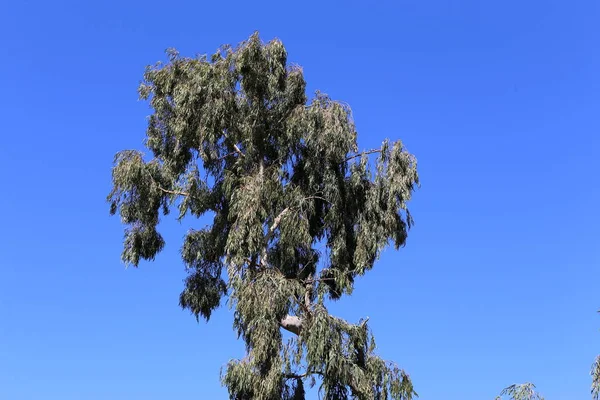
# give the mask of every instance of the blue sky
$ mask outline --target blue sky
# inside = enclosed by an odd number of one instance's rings
[[[110,168],[114,153],[125,148],[142,148],[148,105],[137,100],[136,88],[146,65],[164,58],[164,48],[177,47],[183,55],[212,52],[222,43],[237,43],[258,29],[264,39],[282,38],[292,61],[303,66],[310,91],[319,89],[353,106],[362,148],[373,148],[385,138],[401,139],[418,158],[422,185],[411,206],[416,222],[405,249],[386,252],[376,268],[358,281],[354,296],[331,307],[338,315],[355,320],[368,315],[383,358],[395,360],[410,373],[422,400],[493,398],[505,385],[532,380],[549,400],[589,399],[589,367],[600,348],[599,242],[600,102],[600,3],[596,1],[478,1],[312,2],[187,2],[123,1],[68,2],[8,1],[0,13],[0,33],[3,55],[0,65],[2,140],[0,151],[2,230],[0,234],[0,398],[14,400],[227,398],[219,382],[219,367],[244,353],[231,328],[232,313],[225,307],[200,325],[176,304],[185,274],[178,253],[184,230],[203,221],[188,221],[181,225],[168,220],[161,226],[168,246],[154,263],[143,263],[139,269],[125,269],[119,258],[123,229],[118,219],[109,217],[105,197],[110,189]]]

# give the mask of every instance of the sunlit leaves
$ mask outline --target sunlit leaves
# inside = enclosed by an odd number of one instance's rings
[[[237,47],[224,46],[210,57],[185,58],[169,48],[167,62],[147,67],[139,91],[140,97],[149,102],[153,111],[149,118],[145,144],[151,154],[150,160],[135,150],[118,153],[113,170],[113,190],[108,197],[112,214],[119,213],[127,228],[122,259],[137,266],[142,259],[152,260],[165,244],[157,229],[160,217],[176,207],[179,218],[212,217],[212,225],[189,231],[180,250],[189,274],[180,297],[181,306],[208,320],[225,296],[234,310],[234,327],[246,344],[246,358],[230,362],[222,377],[232,399],[301,399],[315,376],[320,377],[320,391],[326,399],[411,399],[415,395],[410,379],[401,369],[376,357],[373,338],[365,322],[352,324],[329,315],[325,302],[353,293],[355,278],[370,270],[386,245],[404,246],[412,221],[407,205],[418,183],[415,158],[398,142],[384,142],[381,148],[360,152],[350,107],[319,92],[308,101],[302,69],[287,63],[288,54],[279,39],[264,44],[256,33]],[[298,335],[285,344],[282,327]],[[284,321],[295,323],[286,327]]]

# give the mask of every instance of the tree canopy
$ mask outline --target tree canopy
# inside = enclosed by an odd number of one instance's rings
[[[502,390],[500,396],[496,397],[496,400],[502,400],[504,397],[511,400],[544,400],[544,397],[540,393],[536,392],[536,388],[534,384],[530,383],[526,383],[522,384],[514,384]]]
[[[391,244],[397,249],[405,244],[412,221],[407,205],[418,183],[417,162],[400,141],[384,141],[379,149],[359,151],[356,129],[349,106],[318,92],[309,101],[302,69],[287,62],[287,51],[278,39],[264,44],[256,33],[236,47],[224,46],[210,57],[186,58],[169,49],[169,61],[148,67],[138,93],[152,105],[144,143],[151,153],[148,157],[135,149],[117,153],[112,173],[114,187],[108,197],[111,214],[119,214],[126,227],[122,260],[137,267],[141,260],[152,260],[166,244],[157,229],[160,218],[175,210],[178,219],[210,216],[212,224],[187,232],[180,252],[189,273],[180,297],[180,306],[207,320],[226,297],[234,310],[234,328],[247,345],[245,357],[229,363],[221,377],[232,399],[304,399],[305,387],[318,381],[324,399],[410,399],[416,396],[411,380],[402,369],[374,354],[375,342],[365,319],[354,324],[329,314],[327,303],[352,293],[356,277],[372,269],[382,250]],[[282,329],[294,334],[284,336]]]

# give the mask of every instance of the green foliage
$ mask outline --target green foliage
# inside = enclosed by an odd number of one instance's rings
[[[522,384],[514,384],[504,389],[501,393],[495,400],[501,400],[503,396],[507,396],[508,399],[513,400],[544,400],[544,397],[535,391],[535,385],[531,383],[526,383]]]
[[[590,373],[592,377],[592,381],[591,392],[593,400],[598,400],[600,397],[600,356],[598,356],[593,363],[592,368]]]
[[[236,48],[224,46],[211,57],[184,58],[169,49],[169,62],[148,67],[139,90],[141,98],[148,100],[153,110],[148,122],[146,145],[153,155],[147,159],[139,151],[127,150],[116,155],[113,171],[113,189],[108,198],[112,214],[119,213],[126,228],[122,260],[137,267],[141,259],[152,260],[165,244],[157,229],[160,217],[177,208],[178,218],[210,216],[213,224],[186,234],[181,255],[189,273],[179,304],[207,321],[226,296],[235,310],[234,327],[247,346],[246,358],[230,362],[222,377],[232,399],[304,399],[305,386],[314,384],[314,376],[319,376],[324,399],[410,399],[417,395],[406,372],[374,355],[375,344],[365,320],[355,325],[328,314],[326,299],[336,300],[353,291],[355,278],[371,269],[384,248],[393,243],[396,249],[405,244],[412,219],[406,205],[418,183],[415,158],[405,150],[401,142],[384,142],[380,149],[359,152],[356,131],[349,107],[318,92],[308,101],[301,68],[288,65],[286,50],[279,40],[263,43],[256,33]],[[282,328],[296,334],[289,340],[283,340]],[[376,154],[375,164],[371,166],[369,157]]]

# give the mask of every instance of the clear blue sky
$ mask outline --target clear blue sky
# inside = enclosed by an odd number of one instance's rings
[[[162,229],[169,243],[155,263],[143,263],[139,269],[125,269],[119,258],[123,229],[118,219],[109,217],[105,197],[110,189],[110,171],[113,153],[125,148],[142,148],[148,105],[137,100],[136,88],[146,65],[164,58],[164,48],[177,47],[184,55],[211,52],[224,43],[237,43],[258,29],[264,39],[281,38],[289,50],[290,60],[303,66],[311,92],[317,88],[353,106],[362,147],[371,148],[386,138],[400,138],[418,158],[423,186],[411,204],[416,223],[405,249],[386,252],[379,265],[358,282],[354,296],[333,306],[335,313],[353,320],[369,315],[382,357],[396,361],[410,373],[422,400],[456,399],[471,400],[491,399],[508,383],[533,381],[549,400],[589,399],[589,367],[600,348],[600,296],[598,290],[600,251],[600,136],[600,4],[597,0],[565,1],[464,1],[326,2],[251,2],[70,1],[6,1],[0,12],[1,61],[0,68],[2,139],[0,150],[2,229],[0,237],[0,400],[31,400],[227,398],[219,382],[219,367],[244,353],[231,328],[232,313],[225,307],[208,323],[198,323],[176,305],[185,273],[178,255],[182,234],[194,221],[181,225],[167,220]]]

